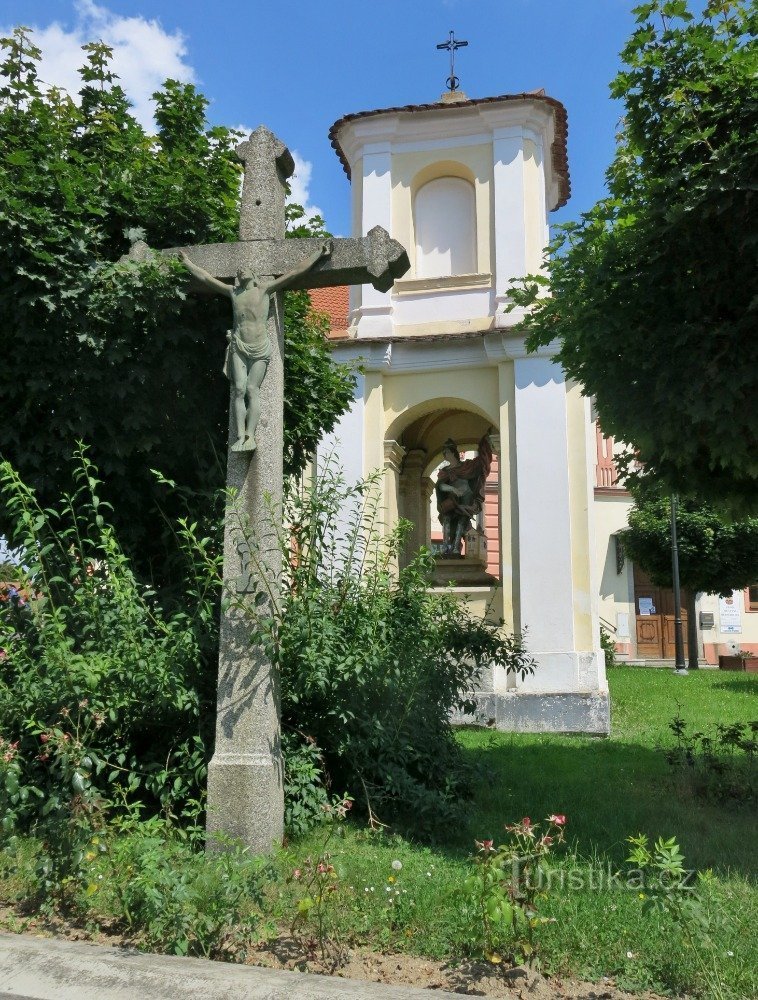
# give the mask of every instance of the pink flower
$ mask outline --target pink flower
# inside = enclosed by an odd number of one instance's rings
[[[566,824],[566,816],[562,814],[553,814],[547,818],[547,821],[557,826],[562,826]]]
[[[522,819],[521,824],[524,829],[529,829],[531,826],[531,821],[530,817],[527,816]]]
[[[48,742],[50,737],[48,733],[42,733],[40,737],[40,742],[44,743],[43,744]]]
[[[545,846],[549,846],[552,845],[553,841],[553,837],[549,835],[544,835],[542,838],[542,842]]]
[[[481,851],[486,853],[494,851],[493,843],[493,839],[486,839],[481,841],[475,841],[477,848]]]
[[[295,869],[293,872],[293,879],[298,880],[301,878],[302,873],[300,869]]]
[[[317,868],[317,872],[321,874],[323,874],[327,872],[327,868],[326,866],[323,862],[318,864]]]

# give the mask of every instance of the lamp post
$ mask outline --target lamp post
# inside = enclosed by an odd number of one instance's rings
[[[681,607],[680,583],[679,578],[679,563],[677,537],[677,525],[676,521],[677,509],[677,494],[672,494],[670,500],[670,508],[671,512],[670,525],[672,561],[673,592],[675,609],[674,625],[675,631],[675,672],[680,675],[687,675],[688,671],[685,663]]]

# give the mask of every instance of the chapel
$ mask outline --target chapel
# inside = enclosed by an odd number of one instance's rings
[[[542,90],[477,99],[454,89],[434,102],[346,114],[330,130],[331,143],[350,181],[353,236],[362,236],[379,224],[408,249],[411,269],[385,293],[366,286],[313,290],[313,305],[331,316],[330,344],[336,360],[361,363],[353,404],[323,446],[337,455],[349,480],[383,469],[384,506],[389,527],[401,516],[413,524],[406,559],[423,544],[438,553],[435,587],[452,587],[481,615],[503,620],[508,630],[523,631],[538,668],[524,680],[489,670],[477,694],[478,720],[505,730],[606,734],[610,727],[609,698],[600,633],[601,623],[622,660],[672,656],[673,614],[664,594],[650,596],[649,582],[626,560],[615,535],[625,526],[631,499],[618,481],[613,464],[614,442],[604,436],[579,385],[566,378],[550,346],[528,354],[509,293],[513,279],[539,272],[549,236],[549,216],[570,198],[566,108]],[[441,512],[440,471],[456,460],[455,447],[465,467],[482,468],[479,500],[459,550],[451,558]],[[698,636],[704,658],[716,656],[719,635]],[[718,616],[710,614],[711,628],[719,629]]]

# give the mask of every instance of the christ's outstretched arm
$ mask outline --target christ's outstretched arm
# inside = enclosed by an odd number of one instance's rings
[[[320,249],[319,251],[307,258],[300,264],[285,274],[277,278],[268,285],[267,289],[269,293],[273,293],[285,290],[293,280],[301,275],[306,273],[320,260],[324,257],[331,255],[333,244],[333,240],[327,240]]]
[[[195,278],[211,291],[231,297],[233,293],[233,287],[221,281],[213,276],[203,268],[193,263],[187,256],[184,251],[180,250],[179,255],[185,266]]]

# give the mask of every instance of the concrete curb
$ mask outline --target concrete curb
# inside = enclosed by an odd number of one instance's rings
[[[26,1000],[139,1000],[169,1000],[199,996],[206,1000],[352,1000],[423,1000],[433,994],[441,999],[456,1000],[460,994],[238,965],[199,959],[147,954],[128,949],[21,935],[0,934],[0,997],[14,996]]]

